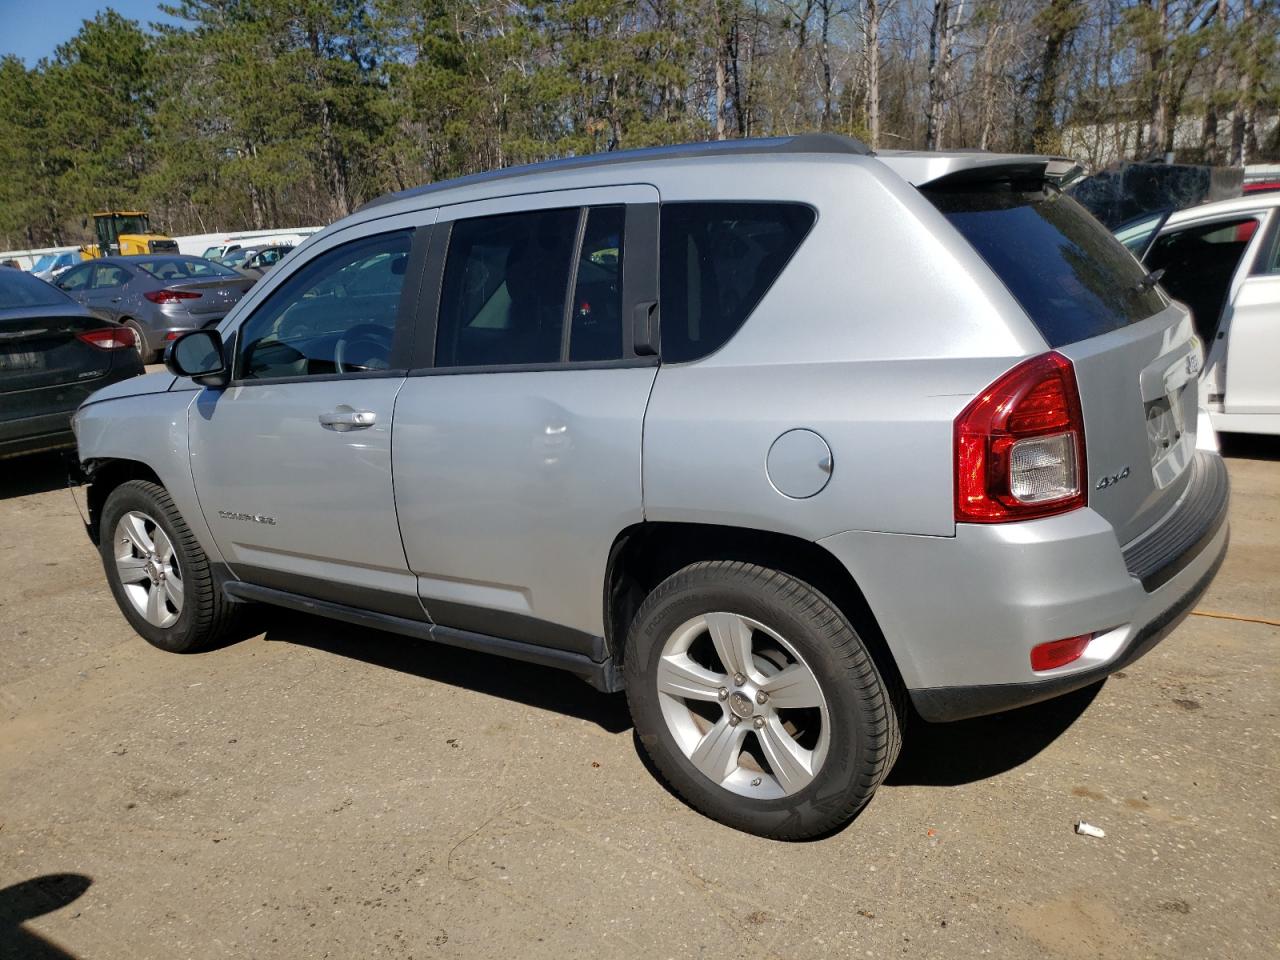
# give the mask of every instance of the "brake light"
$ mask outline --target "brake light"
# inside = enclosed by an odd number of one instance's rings
[[[103,350],[131,349],[136,346],[136,338],[133,330],[125,325],[117,327],[97,329],[87,331],[77,334],[77,339]]]
[[[1073,367],[1067,358],[1055,352],[1028,359],[1003,375],[971,402],[956,419],[954,427],[955,459],[955,519],[959,522],[992,523],[1044,517],[1079,508],[1088,502],[1082,479],[1087,476],[1083,419]]]
[[[1079,636],[1043,643],[1033,647],[1030,653],[1032,671],[1043,671],[1057,668],[1077,660],[1084,652],[1092,638],[1092,633]]]
[[[143,292],[143,296],[152,303],[162,304],[201,298],[202,294],[191,291],[163,289],[159,290]]]

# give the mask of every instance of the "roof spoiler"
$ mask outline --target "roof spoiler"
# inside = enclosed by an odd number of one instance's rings
[[[877,158],[918,188],[941,189],[965,189],[981,184],[1007,183],[1014,181],[1048,181],[1061,189],[1084,174],[1082,166],[1069,158],[1026,154],[995,154],[982,151],[956,151],[944,152],[906,151],[884,151],[877,153]]]

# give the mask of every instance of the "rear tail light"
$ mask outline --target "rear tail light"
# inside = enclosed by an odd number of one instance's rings
[[[1070,663],[1082,656],[1093,637],[1092,633],[1079,636],[1043,643],[1032,648],[1030,655],[1032,671],[1042,671],[1054,669]]]
[[[994,523],[1056,515],[1086,505],[1087,499],[1083,482],[1086,472],[1083,416],[1071,361],[1057,353],[1049,353],[1025,361],[1003,375],[967,406],[955,420],[955,519],[959,522]]]
[[[144,292],[143,296],[152,303],[162,304],[201,298],[202,294],[190,291],[162,289],[160,290]]]
[[[136,338],[133,330],[125,326],[90,330],[77,334],[77,339],[103,350],[132,349],[136,347]]]

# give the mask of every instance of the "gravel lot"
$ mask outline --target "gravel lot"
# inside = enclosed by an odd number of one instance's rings
[[[1231,445],[1233,543],[1226,563],[1198,612],[1154,652],[1102,686],[1065,700],[985,720],[910,730],[904,758],[870,807],[847,829],[820,842],[786,845],[735,833],[693,813],[657,784],[639,759],[623,702],[557,673],[285,613],[268,616],[264,635],[197,656],[164,655],[134,635],[116,610],[55,459],[0,461],[0,957],[108,958],[597,957],[831,957],[1274,958],[1280,951],[1280,626],[1202,614],[1280,621],[1280,442],[1240,439]],[[1081,816],[1107,830],[1103,840],[1075,836],[1071,824]]]

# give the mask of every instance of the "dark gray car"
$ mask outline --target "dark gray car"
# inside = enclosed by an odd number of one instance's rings
[[[156,256],[109,257],[88,261],[65,272],[54,283],[98,316],[122,322],[133,328],[143,362],[151,362],[177,334],[219,322],[251,287],[254,280],[220,264],[192,256],[170,255]]]

